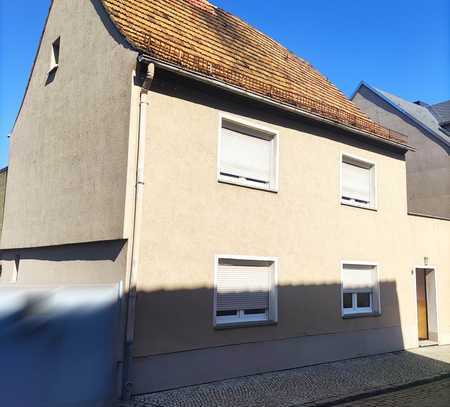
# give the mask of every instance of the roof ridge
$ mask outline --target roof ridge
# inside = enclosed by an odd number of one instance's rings
[[[425,106],[413,103],[393,94],[374,87],[365,82],[361,82],[357,90],[362,86],[364,86],[398,111],[407,117],[438,140],[444,143],[447,147],[450,146],[450,132],[440,126],[439,120],[429,108],[429,106]],[[427,115],[431,116],[432,121],[428,121]],[[424,112],[428,114],[423,115]]]

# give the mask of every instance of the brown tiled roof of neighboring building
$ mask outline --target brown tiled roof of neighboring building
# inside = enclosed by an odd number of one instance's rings
[[[300,58],[272,39],[241,20],[204,0],[102,0],[106,9],[114,23],[130,44],[137,49],[160,61],[175,65],[185,70],[204,75],[239,88],[364,131],[395,142],[406,143],[406,137],[387,129],[372,121],[333,84],[306,61]]]

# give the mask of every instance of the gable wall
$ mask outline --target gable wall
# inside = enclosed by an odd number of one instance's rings
[[[11,137],[9,176],[6,200],[2,248],[30,247],[113,239],[118,239],[123,237],[131,88],[132,71],[135,65],[136,54],[127,49],[111,26],[98,0],[86,1],[54,0],[23,105]],[[51,43],[60,36],[60,65],[53,80],[49,80]]]
[[[417,150],[407,153],[407,166],[408,210],[411,212],[446,218],[450,218],[450,158],[449,151],[442,146],[423,130],[406,117],[365,87],[362,86],[352,100],[371,118],[386,127],[402,133],[408,136],[408,143]]]

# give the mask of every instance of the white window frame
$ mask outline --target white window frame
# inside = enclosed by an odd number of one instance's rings
[[[51,43],[51,54],[49,71],[48,72],[49,74],[55,71],[59,66],[60,51],[61,37],[59,37]]]
[[[266,324],[278,323],[278,292],[277,294],[279,258],[277,257],[250,256],[240,255],[234,255],[222,254],[214,256],[214,276],[213,321],[213,326],[218,328],[227,327],[242,326]],[[269,308],[267,312],[263,314],[254,314],[246,315],[243,310],[238,310],[238,314],[235,316],[217,316],[216,306],[217,302],[217,280],[219,261],[222,259],[239,260],[262,261],[266,262],[268,261],[273,263],[273,269],[272,282],[269,293]]]
[[[343,315],[367,314],[370,314],[374,312],[373,303],[373,295],[374,295],[373,291],[367,291],[368,294],[369,292],[370,298],[370,306],[368,307],[358,307],[357,304],[357,295],[364,292],[359,291],[357,292],[351,292],[344,290],[343,289],[342,295],[347,294],[351,294],[352,296],[352,308],[344,308],[342,304],[342,311]],[[342,302],[343,304],[343,299]]]
[[[262,190],[273,192],[278,192],[279,184],[279,132],[272,128],[265,127],[235,115],[219,113],[218,136],[217,165],[217,181],[221,183],[232,184]],[[221,134],[224,122],[229,122],[245,128],[250,134],[253,132],[257,138],[261,133],[271,138],[272,150],[271,180],[268,184],[252,181],[242,177],[234,177],[221,174],[221,153],[222,149],[221,142]]]
[[[341,291],[340,295],[341,307],[341,313],[342,317],[377,315],[381,315],[381,308],[380,281],[380,267],[378,262],[356,261],[351,261],[345,260],[341,262]],[[350,290],[344,290],[343,286],[345,265],[358,266],[367,266],[374,267],[376,272],[376,280],[374,289],[372,291],[368,290],[365,292],[370,292],[370,307],[357,307],[357,293]],[[344,293],[352,293],[352,308],[344,308],[344,303],[343,299]]]
[[[352,154],[342,152],[340,156],[340,201],[341,205],[370,209],[376,211],[378,210],[378,203],[377,176],[376,163],[365,158],[360,157]],[[358,201],[346,199],[343,198],[343,164],[348,161],[352,161],[361,164],[362,167],[366,167],[370,169],[371,175],[371,183],[370,188],[371,194],[371,198],[369,203],[358,202]]]

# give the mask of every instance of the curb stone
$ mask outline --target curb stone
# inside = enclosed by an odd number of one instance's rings
[[[289,407],[330,407],[352,402],[381,395],[395,392],[431,383],[450,378],[450,373],[446,373],[402,384],[385,386],[359,393],[355,393],[344,397],[332,397],[316,401],[293,405]]]

